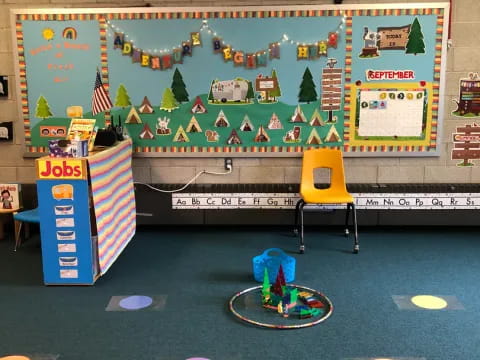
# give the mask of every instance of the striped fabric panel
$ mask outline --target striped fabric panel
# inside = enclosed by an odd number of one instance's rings
[[[100,272],[103,276],[135,234],[136,224],[136,214],[132,172],[131,167],[132,141],[129,139],[116,146],[93,156],[89,159],[89,163],[93,200],[97,222],[98,240],[98,252]]]

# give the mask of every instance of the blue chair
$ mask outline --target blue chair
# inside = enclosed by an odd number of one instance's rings
[[[22,224],[25,223],[25,238],[28,238],[30,234],[29,229],[29,223],[40,223],[40,219],[38,207],[34,209],[15,213],[13,216],[15,223],[15,252],[17,248],[21,243],[21,238],[20,234],[21,232]]]

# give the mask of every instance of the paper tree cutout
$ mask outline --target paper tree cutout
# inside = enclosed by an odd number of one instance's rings
[[[219,138],[219,135],[217,131],[210,130],[206,130],[205,133],[206,137],[208,142],[218,142]]]
[[[235,145],[242,144],[242,142],[238,134],[235,129],[232,129],[232,130],[227,140],[227,144],[231,145]]]
[[[269,128],[267,129],[283,129],[283,126],[277,115],[274,113],[273,113],[270,119],[267,127]]]
[[[198,132],[202,132],[202,130],[198,122],[194,116],[193,115],[186,129],[186,132],[196,133]]]
[[[181,125],[179,125],[179,127],[173,139],[174,142],[188,142],[190,141],[186,133]]]
[[[291,118],[291,122],[296,123],[302,123],[307,121],[305,116],[299,104],[296,108],[294,113],[292,117]]]
[[[425,53],[425,44],[423,39],[423,35],[420,24],[417,17],[415,18],[410,29],[406,46],[406,54],[412,54],[416,55]]]
[[[340,141],[340,137],[335,127],[335,126],[332,125],[326,136],[324,140],[324,142],[328,143],[329,142],[338,142]]]
[[[166,117],[160,118],[160,116],[157,120],[156,129],[156,133],[159,135],[167,135],[171,134],[171,130],[168,126],[170,119]]]
[[[311,126],[324,126],[325,124],[320,114],[317,109],[315,109],[309,122]]]
[[[142,121],[139,115],[134,106],[132,106],[126,118],[125,123],[128,124],[138,124],[142,123]]]
[[[308,67],[307,67],[304,73],[302,81],[300,85],[300,91],[298,96],[299,102],[305,102],[309,103],[317,100],[317,94],[315,88],[315,84],[314,84],[312,75]]]
[[[206,113],[207,111],[207,110],[199,96],[197,96],[193,105],[191,109],[191,113],[195,114],[200,113],[198,114]]]
[[[228,120],[222,110],[221,109],[215,121],[214,126],[217,127],[226,127],[230,126]]]
[[[254,129],[254,128],[248,116],[249,115],[245,115],[243,120],[240,126],[240,130],[243,131],[253,131]]]
[[[306,142],[307,144],[312,145],[319,145],[323,143],[318,133],[315,128],[313,128]]]
[[[164,110],[170,112],[171,112],[179,107],[171,89],[170,88],[166,88],[163,94],[160,110]]]
[[[35,117],[44,119],[53,116],[52,111],[51,113],[50,107],[46,99],[41,95],[37,101],[35,113]]]
[[[289,143],[296,143],[301,141],[301,136],[300,138],[301,132],[301,128],[300,126],[296,126],[291,130],[289,130],[286,134],[283,139],[284,142]]]
[[[185,83],[184,84],[182,76],[181,74],[178,69],[179,68],[176,68],[173,76],[173,80],[171,86],[171,88],[177,102],[181,103],[187,101],[189,101],[188,94]]]
[[[285,295],[285,291],[286,283],[282,265],[280,263],[275,283],[272,287],[272,292],[277,295],[279,296],[283,296]]]
[[[267,133],[263,126],[260,126],[254,139],[255,142],[269,142],[270,140],[270,138]]]
[[[132,105],[130,99],[130,98],[124,85],[120,84],[117,90],[115,101],[115,106],[121,107],[123,108]]]
[[[147,122],[145,124],[142,130],[139,135],[139,138],[142,139],[150,140],[155,138],[155,136],[151,130]]]
[[[282,96],[280,85],[278,81],[277,74],[275,69],[273,69],[271,75],[272,78],[277,80],[277,82],[278,86],[269,92],[269,96],[272,97],[273,97],[273,101],[276,101],[277,98]]]
[[[147,96],[145,96],[139,108],[139,112],[143,114],[150,114],[154,112],[154,110]]]

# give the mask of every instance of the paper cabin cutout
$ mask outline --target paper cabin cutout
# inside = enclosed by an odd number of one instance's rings
[[[310,120],[310,125],[313,126],[324,126],[325,124],[320,114],[316,108]]]
[[[292,117],[291,118],[291,122],[296,123],[301,123],[306,122],[306,118],[299,104],[296,108],[294,113]]]
[[[314,128],[313,128],[306,142],[307,144],[312,145],[319,145],[323,143],[316,129]]]
[[[249,115],[245,115],[241,125],[240,128],[241,131],[253,131],[254,129],[253,125],[250,120],[248,116]]]
[[[202,130],[198,122],[195,117],[193,115],[186,129],[186,133],[187,132],[193,133],[202,132]]]
[[[174,142],[188,142],[190,141],[186,133],[181,125],[180,125],[173,139]]]
[[[230,125],[228,120],[223,112],[223,110],[220,110],[214,125],[216,127],[229,127]]]
[[[227,140],[227,144],[231,145],[235,145],[242,144],[242,142],[236,130],[234,129],[233,128]]]
[[[270,119],[267,127],[269,128],[267,129],[283,129],[283,126],[277,115],[274,113],[273,113]]]
[[[267,133],[263,126],[260,126],[255,137],[254,141],[257,142],[269,142],[270,140],[270,138]]]
[[[142,121],[139,115],[134,106],[132,106],[127,116],[125,123],[128,124],[141,124],[142,122]]]
[[[150,114],[154,112],[154,110],[150,102],[147,97],[148,96],[145,96],[141,105],[139,108],[139,112],[143,114]]]
[[[324,142],[328,143],[331,142],[338,142],[340,141],[340,137],[334,125],[332,125],[327,134],[324,140]]]
[[[155,138],[155,136],[149,126],[146,122],[142,130],[139,135],[139,138],[142,139],[151,140]]]
[[[199,96],[197,96],[193,105],[191,109],[191,113],[195,114],[199,114],[206,113],[207,111],[207,110]]]

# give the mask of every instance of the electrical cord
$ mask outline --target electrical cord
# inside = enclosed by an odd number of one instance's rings
[[[183,186],[181,188],[172,190],[164,190],[156,188],[146,183],[138,182],[134,182],[134,184],[144,185],[145,186],[151,189],[159,192],[168,193],[173,193],[181,191],[185,189],[190,185],[200,176],[204,174],[215,175],[226,175],[231,174],[233,170],[231,166],[228,166],[228,171],[224,172],[218,172],[203,170],[199,172],[190,180]]]

